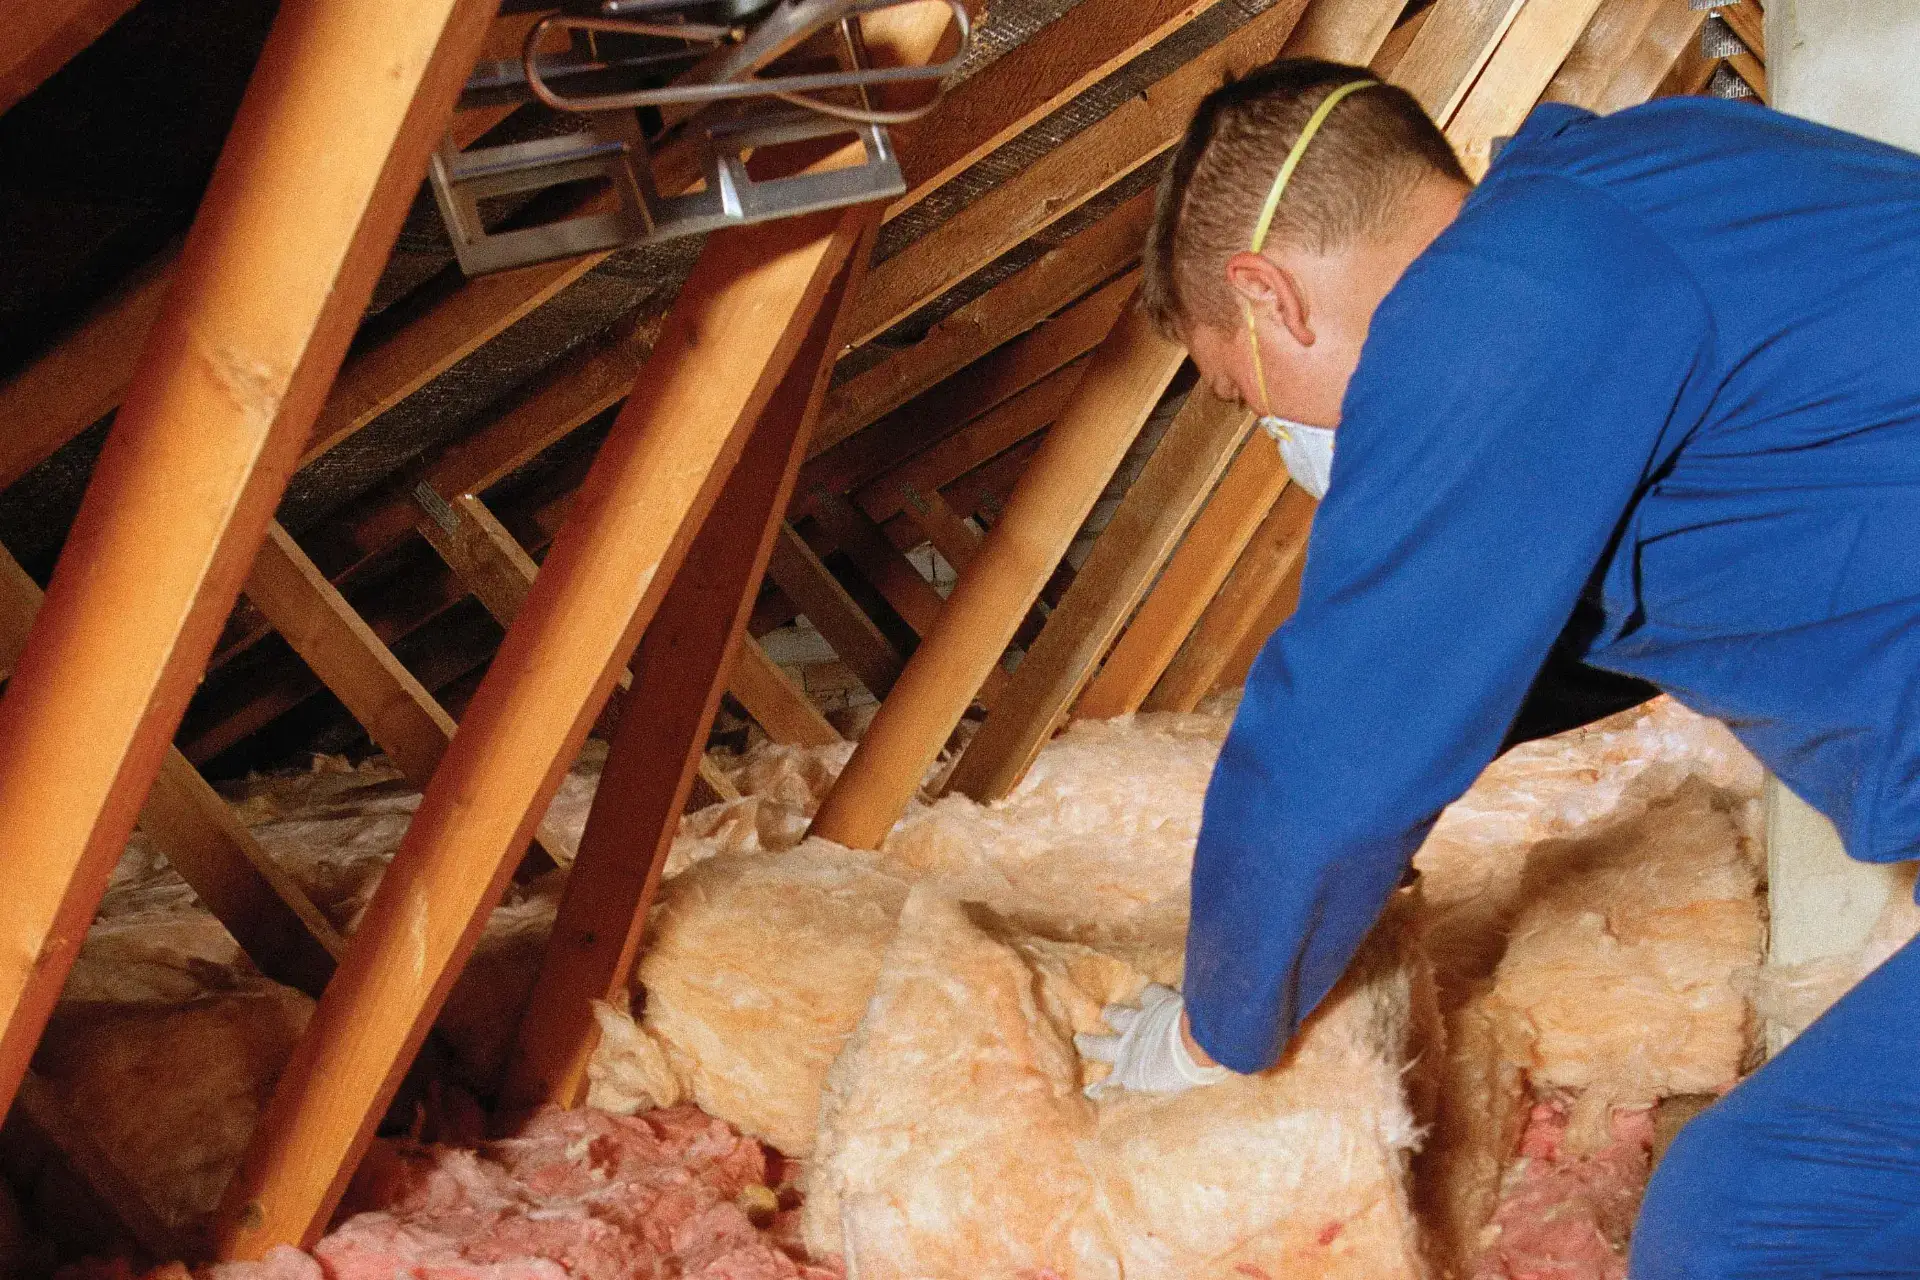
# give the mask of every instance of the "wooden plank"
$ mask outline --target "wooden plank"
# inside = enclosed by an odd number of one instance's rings
[[[315,995],[323,988],[344,945],[335,931],[294,880],[267,855],[218,794],[177,750],[169,748],[139,819],[142,829],[261,971],[278,981]],[[11,556],[0,550],[0,669],[9,669],[19,655],[41,603],[41,590]]]
[[[1209,605],[1196,628],[1141,708],[1147,711],[1191,711],[1210,690],[1249,632],[1256,628],[1267,607],[1304,551],[1315,503],[1302,491],[1290,485],[1258,529],[1218,596]]]
[[[928,635],[938,623],[945,600],[868,513],[851,500],[824,492],[813,495],[815,516],[840,549],[848,555],[863,574],[918,636]],[[1004,692],[1008,676],[997,666],[989,672],[981,688],[982,701],[993,705]]]
[[[983,534],[966,523],[938,490],[919,490],[909,482],[902,486],[906,504],[906,513],[928,541],[957,573],[964,573],[972,563],[984,538]]]
[[[323,1228],[394,1087],[425,1034],[533,830],[643,632],[739,449],[744,425],[757,419],[800,348],[815,312],[870,219],[857,210],[711,234],[610,436],[600,450],[524,606],[468,706],[463,728],[438,769],[344,960],[284,1073],[216,1220],[222,1256],[254,1259],[277,1244],[308,1242]],[[947,14],[916,5],[868,16],[869,45],[924,61],[947,27]]]
[[[1357,65],[1368,65],[1383,48],[1406,5],[1400,0],[1312,0],[1290,36],[1283,52],[1287,57],[1314,57]]]
[[[1368,65],[1377,77],[1391,78],[1413,41],[1434,13],[1434,6],[1428,6],[1395,26]]]
[[[891,470],[859,487],[853,500],[876,521],[886,521],[909,503],[908,490],[936,491],[1052,423],[1066,407],[1086,368],[1083,359],[1054,372]]]
[[[728,689],[773,741],[805,746],[824,746],[843,740],[814,704],[769,657],[759,643],[749,635],[741,639]]]
[[[1129,626],[1073,711],[1079,718],[1104,719],[1136,711],[1177,654],[1288,483],[1287,471],[1264,433],[1247,441]]]
[[[1479,178],[1489,165],[1492,139],[1516,132],[1597,11],[1601,0],[1527,0],[1455,115],[1447,124],[1446,132],[1470,177]]]
[[[838,656],[876,697],[884,698],[902,671],[902,657],[791,524],[783,522],[773,547],[768,574],[814,626]]]
[[[12,9],[4,26],[0,26],[0,114],[11,109],[80,52],[93,43],[133,7],[136,0],[37,0]]]
[[[1662,81],[1688,50],[1698,57],[1698,35],[1708,14],[1691,8],[1685,0],[1662,0],[1640,42],[1606,87],[1593,109],[1605,113],[1636,105],[1655,95]]]
[[[1609,85],[1631,58],[1666,0],[1605,0],[1541,96],[1543,101],[1561,102],[1593,109],[1602,100]]]
[[[889,218],[900,215],[927,194],[1078,95],[1099,80],[1215,6],[1218,0],[1087,0],[1014,46],[978,75],[963,81],[944,99],[902,161],[911,190],[887,210]]]
[[[1727,56],[1726,62],[1747,84],[1763,104],[1769,101],[1770,93],[1764,65],[1750,52],[1737,52]]]
[[[818,445],[803,474],[795,515],[804,514],[807,496],[817,486],[844,491],[896,465],[935,442],[929,424],[954,430],[1095,348],[1103,340],[1138,287],[1139,272],[1130,272],[846,439],[831,446]]]
[[[1433,10],[1394,70],[1393,81],[1413,95],[1436,121],[1444,125],[1452,118],[1527,0],[1436,0]]]
[[[246,594],[322,681],[331,689],[413,786],[426,788],[454,734],[456,724],[338,592],[277,522],[271,525],[245,585]]]
[[[0,935],[10,939],[0,965],[0,1103],[11,1098],[201,671],[335,373],[488,25],[486,0],[429,0],[396,8],[376,0],[288,0],[280,8],[206,193],[123,407],[103,450],[31,634],[0,702],[0,879]]]
[[[856,848],[876,848],[903,812],[929,766],[999,658],[1184,357],[1184,350],[1165,341],[1137,309],[1129,309],[1096,353],[1071,405],[1046,437],[981,548],[947,600],[938,629],[923,639],[815,818],[813,834]]]
[[[1065,305],[1098,286],[1139,258],[1151,217],[1154,193],[1150,190],[1133,197],[1092,226],[1046,254],[1041,259],[938,322],[923,338],[831,391],[819,435],[820,448],[838,442],[1027,330]]]
[[[1709,57],[1702,51],[1697,35],[1677,52],[1650,95],[1655,98],[1674,96],[1689,96],[1703,92],[1719,64],[1718,60]]]
[[[826,533],[917,635],[925,635],[935,626],[944,602],[942,597],[885,535],[873,518],[846,498],[822,489],[813,494],[813,513]]]
[[[0,488],[9,487],[67,442],[117,407],[133,374],[134,364],[158,313],[171,278],[172,253],[131,274],[112,295],[46,353],[0,385]]]
[[[1018,784],[1151,584],[1253,426],[1251,413],[1195,388],[1079,568],[1073,584],[1013,674],[1007,693],[998,700],[954,769],[947,787],[983,802],[1004,798]]]
[[[421,531],[503,628],[510,626],[524,604],[539,569],[529,555],[479,498],[466,493],[445,504],[455,527],[449,531],[438,519],[422,520]],[[739,684],[728,688],[774,740],[812,745],[839,740],[839,736],[798,689],[794,689],[775,665],[770,676],[748,659],[735,668]],[[632,676],[624,674],[620,687],[629,689]],[[764,659],[764,652],[749,639],[746,643]],[[550,836],[543,838],[550,850],[555,844]]]
[[[855,346],[871,340],[958,282],[1053,223],[1177,143],[1198,100],[1229,77],[1243,74],[1278,55],[1304,6],[1304,0],[1281,0],[1237,31],[1040,158],[1015,177],[999,185],[889,259],[875,267],[857,303],[850,339]]]
[[[838,347],[832,341],[847,292],[850,263],[749,439],[635,654],[633,698],[647,713],[621,717],[536,980],[516,1034],[502,1093],[502,1104],[512,1110],[549,1102],[571,1108],[585,1097],[587,1064],[599,1036],[591,1004],[625,992],[644,925],[666,863],[737,645],[743,637],[754,596],[767,567],[796,479]]]
[[[479,498],[470,493],[458,494],[449,502],[422,483],[418,500],[427,513],[417,525],[422,534],[504,629],[517,617],[538,574],[538,565]]]
[[[1766,56],[1764,11],[1759,4],[1748,0],[1734,0],[1729,4],[1723,5],[1715,10],[1720,18],[1732,29],[1757,59],[1763,62]]]
[[[1254,662],[1269,639],[1292,614],[1297,606],[1305,555],[1296,557],[1276,588],[1243,636],[1226,663],[1215,676],[1209,692],[1216,693],[1243,686]]]

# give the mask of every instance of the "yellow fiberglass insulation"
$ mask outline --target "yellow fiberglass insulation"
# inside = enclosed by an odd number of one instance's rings
[[[1096,1029],[1104,1003],[1136,998],[1150,974],[1089,947],[1033,938],[923,885],[909,898],[866,1014],[831,1074],[818,1148],[806,1174],[803,1222],[810,1250],[844,1258],[848,1273],[869,1280],[915,1277],[1205,1280],[1209,1277],[1381,1280],[1425,1275],[1404,1176],[1418,1128],[1403,1099],[1401,1076],[1410,1048],[1415,983],[1401,957],[1380,953],[1353,973],[1280,1068],[1181,1095],[1084,1097],[1087,1067],[1074,1052],[1072,1034]]]

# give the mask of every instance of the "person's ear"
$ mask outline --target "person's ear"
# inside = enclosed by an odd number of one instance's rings
[[[1278,323],[1302,346],[1312,346],[1316,340],[1305,291],[1294,274],[1265,256],[1251,252],[1242,252],[1229,259],[1226,265],[1226,275],[1230,287],[1253,308],[1255,315],[1267,315]]]

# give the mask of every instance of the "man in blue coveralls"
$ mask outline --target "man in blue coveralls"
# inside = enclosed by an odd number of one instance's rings
[[[1218,91],[1203,103],[1164,183],[1147,254],[1144,304],[1217,392],[1256,408],[1301,487],[1320,495],[1297,612],[1260,654],[1209,789],[1195,865],[1184,1001],[1166,990],[1116,1021],[1114,1086],[1173,1089],[1273,1063],[1347,966],[1437,816],[1510,740],[1576,724],[1661,690],[1726,723],[1788,785],[1833,820],[1853,857],[1884,862],[1920,856],[1920,157],[1746,104],[1674,98],[1603,118],[1565,106],[1540,107],[1474,188],[1415,100],[1351,67],[1286,60]],[[1920,942],[1900,951],[1771,1063],[1686,1127],[1651,1184],[1632,1248],[1633,1280],[1920,1275]]]

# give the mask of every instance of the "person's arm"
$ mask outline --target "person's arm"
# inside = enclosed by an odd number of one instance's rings
[[[1184,983],[1193,1037],[1209,1057],[1243,1073],[1269,1067],[1346,968],[1442,808],[1460,795],[1497,751],[1533,679],[1663,448],[1677,396],[1708,344],[1704,311],[1686,280],[1659,282],[1654,263],[1606,266],[1604,240],[1591,261],[1515,264],[1470,254],[1429,253],[1377,313],[1338,433],[1332,487],[1315,519],[1298,610],[1259,655],[1209,789],[1193,874],[1193,906]]]

